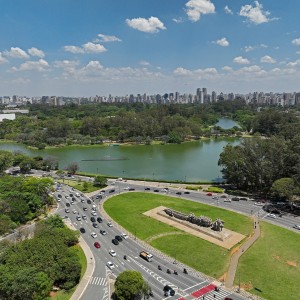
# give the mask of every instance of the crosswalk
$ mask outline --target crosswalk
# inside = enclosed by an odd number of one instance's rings
[[[205,299],[203,300],[223,300],[223,299],[233,293],[229,292],[228,292],[224,290],[220,290],[219,292],[210,292],[198,298],[200,300]],[[204,298],[202,297],[204,296]]]
[[[89,284],[94,285],[104,286],[107,285],[107,279],[104,277],[91,277],[90,282],[89,280]]]

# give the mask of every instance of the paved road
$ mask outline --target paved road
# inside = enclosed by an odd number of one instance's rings
[[[108,275],[111,273],[116,276],[122,271],[130,269],[140,271],[144,278],[151,286],[155,299],[196,299],[190,294],[199,295],[205,294],[205,299],[223,299],[228,296],[235,300],[240,300],[244,298],[229,291],[222,289],[218,292],[214,292],[211,280],[207,280],[207,278],[200,278],[189,269],[189,274],[183,274],[182,268],[175,264],[173,260],[167,259],[162,255],[158,255],[154,253],[154,258],[152,262],[148,262],[139,257],[139,252],[145,249],[132,237],[125,239],[118,245],[112,245],[112,238],[121,233],[116,226],[110,227],[107,224],[109,220],[103,218],[103,223],[98,224],[99,228],[94,228],[90,220],[92,209],[94,203],[98,204],[98,199],[88,205],[86,196],[75,197],[76,191],[72,191],[69,187],[63,186],[60,191],[56,192],[55,196],[62,195],[57,212],[63,217],[67,215],[67,220],[77,229],[83,228],[87,231],[81,235],[92,250],[95,261],[95,269],[89,280],[88,284],[81,299],[92,300],[109,300],[108,281]],[[167,284],[173,288],[176,292],[175,296],[163,298],[163,287]],[[69,214],[65,212],[67,202],[70,203],[70,194],[73,194],[76,201],[68,207],[70,210]],[[77,221],[76,216],[87,215],[87,220]],[[108,261],[112,261],[115,267],[111,270],[106,267]],[[101,249],[96,249],[93,244],[97,240],[101,245]],[[167,269],[178,271],[178,275],[167,273]],[[114,258],[109,254],[109,250],[114,250],[117,254]],[[95,239],[90,236],[93,231],[98,235]],[[105,230],[107,234],[102,236],[99,229]],[[113,195],[117,192],[109,193],[110,187],[105,194]],[[162,270],[158,270],[158,265],[162,266]],[[98,210],[96,216],[100,216]],[[127,260],[123,259],[126,254]],[[71,212],[76,209],[76,213]],[[82,210],[86,207],[87,211]],[[64,198],[68,195],[68,199]]]

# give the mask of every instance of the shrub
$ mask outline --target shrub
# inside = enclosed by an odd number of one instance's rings
[[[217,193],[224,193],[224,189],[217,187],[209,187],[204,191],[208,192]]]
[[[204,187],[200,186],[186,186],[185,188],[189,190],[194,190],[195,191],[200,190]]]

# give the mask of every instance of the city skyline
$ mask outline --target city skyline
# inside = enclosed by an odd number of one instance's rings
[[[300,22],[296,12],[300,5],[299,1],[291,0],[293,5],[271,0],[252,1],[244,0],[184,0],[172,0],[172,6],[168,0],[147,1],[143,0],[113,1],[91,0],[87,3],[82,0],[47,0],[43,1],[31,0],[26,1],[14,0],[1,5],[0,17],[2,21],[0,51],[0,88],[2,96],[14,94],[35,96],[52,95],[85,96],[98,95],[153,94],[159,91],[178,91],[185,94],[195,90],[200,86],[219,92],[249,93],[251,91],[275,92],[298,91],[300,79]]]

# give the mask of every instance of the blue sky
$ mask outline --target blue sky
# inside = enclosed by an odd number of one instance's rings
[[[194,93],[197,87],[207,87],[209,91],[243,93],[254,91],[292,92],[300,90],[300,20],[298,14],[300,7],[300,0],[277,1],[273,0],[130,0],[11,0],[0,2],[0,95],[25,95],[29,96],[56,95],[72,96],[117,95],[144,93],[150,94],[170,92]]]

